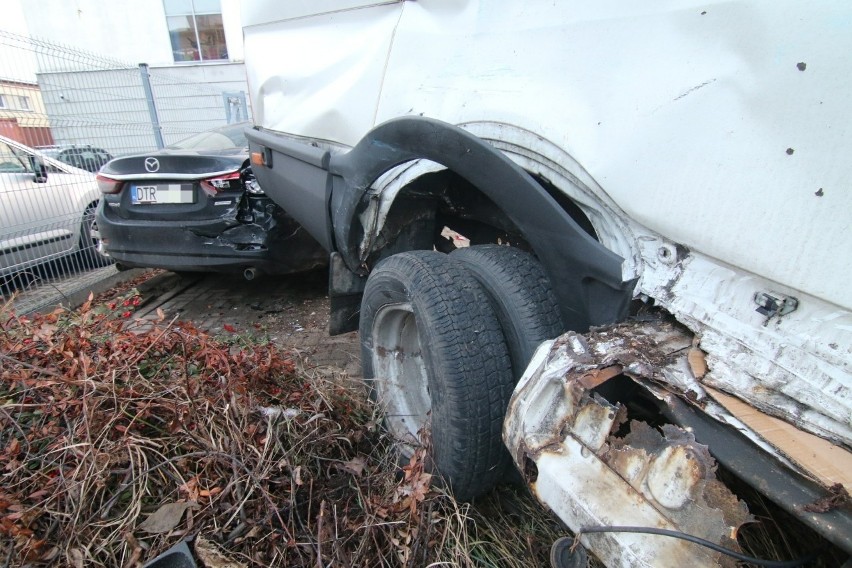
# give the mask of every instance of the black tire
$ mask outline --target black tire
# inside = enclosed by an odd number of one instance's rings
[[[462,262],[484,288],[490,299],[500,322],[510,354],[515,381],[521,377],[538,346],[545,340],[552,339],[563,333],[564,329],[557,302],[548,279],[540,263],[531,255],[514,247],[494,245],[479,245],[458,249],[450,254],[450,258]]]
[[[489,490],[500,480],[509,461],[501,436],[503,418],[513,387],[511,364],[500,326],[483,289],[464,266],[444,254],[432,251],[415,251],[395,255],[379,263],[369,276],[361,305],[360,329],[363,374],[373,396],[387,411],[385,423],[390,432],[402,441],[403,454],[411,452],[421,425],[431,420],[431,458],[436,469],[458,499],[469,500]]]
[[[79,255],[85,267],[94,268],[105,266],[111,262],[111,259],[100,252],[99,247],[101,239],[97,225],[97,219],[96,214],[97,204],[90,204],[84,212],[81,227],[79,246]]]

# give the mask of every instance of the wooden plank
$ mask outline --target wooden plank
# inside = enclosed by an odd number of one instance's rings
[[[852,489],[852,453],[824,439],[796,428],[783,420],[770,416],[758,410],[739,399],[712,388],[704,386],[708,393],[732,414],[755,431],[763,438],[819,481],[827,486],[840,483],[847,489]]]

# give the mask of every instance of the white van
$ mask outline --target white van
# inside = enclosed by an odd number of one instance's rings
[[[685,534],[726,548],[748,514],[714,477],[719,464],[847,553],[852,552],[852,520],[848,508],[814,506],[840,494],[852,479],[852,202],[851,195],[852,6],[838,2],[573,2],[462,0],[284,2],[253,0],[243,3],[245,50],[255,128],[248,132],[255,174],[265,190],[331,253],[331,333],[361,330],[364,378],[387,411],[387,427],[410,449],[423,427],[430,427],[434,462],[459,498],[474,498],[507,476],[513,461],[540,498],[581,536],[581,542],[610,566],[715,565],[722,553],[682,540]],[[616,528],[661,529],[663,536]]]

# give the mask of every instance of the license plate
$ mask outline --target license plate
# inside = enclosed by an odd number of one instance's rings
[[[132,204],[171,204],[194,203],[194,192],[191,184],[154,184],[150,185],[131,185],[131,196]]]

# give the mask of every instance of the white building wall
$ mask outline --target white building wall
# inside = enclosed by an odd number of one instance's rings
[[[223,24],[228,48],[229,57],[231,61],[244,62],[244,48],[241,16],[242,8],[242,0],[221,0]]]
[[[172,53],[163,5],[160,0],[24,0],[22,4],[30,35],[47,41],[133,63],[173,64]]]
[[[6,57],[0,57],[0,79],[31,83],[35,82],[36,65],[35,56],[27,51],[12,48]],[[27,35],[27,25],[23,10],[19,0],[1,0],[0,5],[0,31],[23,36]],[[4,34],[4,43],[15,45],[17,41]]]
[[[25,21],[30,36],[61,47],[38,48],[38,75],[56,144],[88,144],[105,148],[115,155],[156,149],[156,140],[138,68],[140,63],[148,63],[154,99],[165,144],[170,144],[198,132],[252,116],[233,101],[248,100],[243,54],[241,0],[220,0],[229,61],[174,63],[163,0],[2,0],[12,4],[19,19]],[[224,94],[234,94],[230,104]]]
[[[174,65],[165,12],[162,0],[24,0],[21,5],[31,36],[132,63],[147,63],[152,66]],[[234,62],[243,60],[241,13],[241,0],[221,0],[223,24],[228,48],[229,61]],[[181,64],[176,67],[192,66],[197,64]]]

